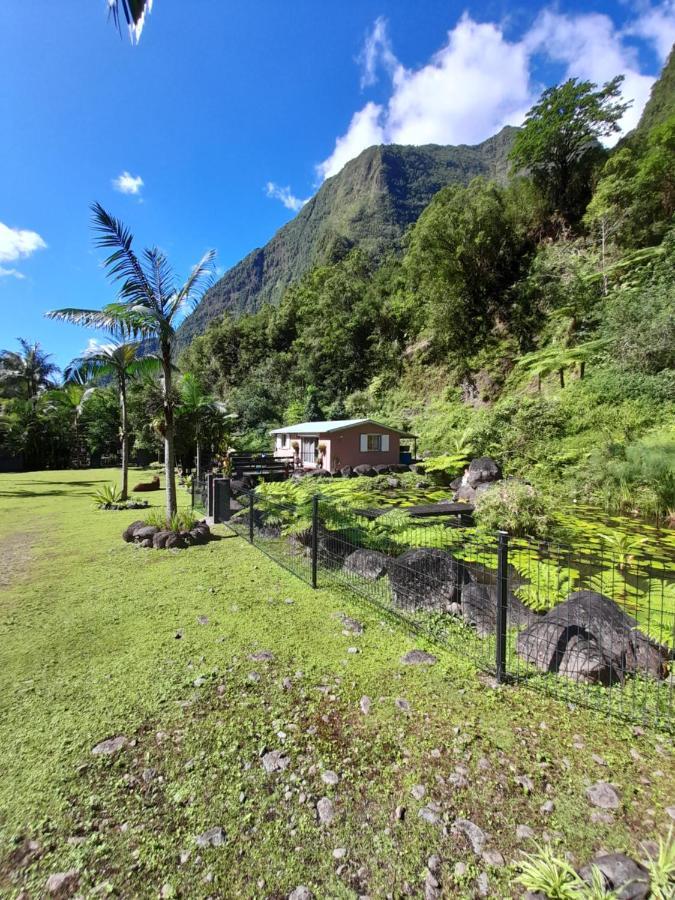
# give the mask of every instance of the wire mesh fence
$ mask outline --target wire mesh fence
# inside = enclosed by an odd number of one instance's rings
[[[373,519],[319,495],[299,504],[284,503],[260,491],[246,491],[231,499],[228,491],[227,525],[277,562],[313,586],[342,585],[496,677],[547,692],[570,703],[591,706],[616,717],[675,732],[672,663],[675,644],[675,573],[666,561],[644,556],[607,552],[595,545],[586,547],[511,537],[503,532],[487,534],[447,518],[414,519],[397,509]],[[195,494],[209,505],[207,484]]]

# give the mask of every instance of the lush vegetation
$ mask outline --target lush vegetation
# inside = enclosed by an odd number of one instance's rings
[[[420,450],[443,454],[495,456],[506,473],[528,481],[564,505],[573,500],[665,521],[672,514],[675,443],[675,264],[674,198],[675,120],[658,84],[647,112],[650,123],[608,154],[596,140],[614,130],[622,108],[617,102],[618,79],[602,87],[571,81],[546,92],[532,110],[512,149],[514,172],[506,185],[478,176],[466,186],[451,185],[439,191],[406,235],[402,253],[381,256],[358,247],[316,267],[286,289],[278,305],[266,305],[253,315],[224,315],[189,346],[181,363],[237,412],[241,447],[268,447],[268,428],[303,419],[366,415],[418,433]],[[550,155],[560,162],[554,170],[545,163]],[[517,175],[525,167],[532,176]]]
[[[580,866],[602,847],[646,857],[640,842],[667,836],[667,808],[675,786],[671,747],[655,733],[626,739],[626,727],[580,709],[562,716],[559,702],[525,688],[489,690],[465,658],[405,633],[384,611],[325,587],[315,591],[233,536],[177,554],[145,552],[120,540],[121,517],[95,510],[91,494],[109,481],[109,470],[0,474],[0,543],[3,558],[0,633],[0,889],[2,897],[43,896],[49,874],[78,869],[82,896],[286,896],[303,883],[318,897],[384,896],[395,883],[423,892],[426,860],[434,853],[442,859],[437,874],[445,894],[469,897],[482,870],[495,897],[513,896],[523,851],[535,849],[532,840],[517,837],[517,825],[529,825],[538,844],[549,834],[557,857],[569,851]],[[585,786],[600,779],[615,782],[622,801],[611,822],[591,820]],[[469,818],[490,835],[489,849],[502,853],[504,867],[482,861],[450,827],[456,818]],[[427,647],[440,660],[432,667],[401,666],[400,657],[414,647]],[[260,754],[279,749],[290,759],[286,770],[266,775]],[[115,756],[92,756],[95,744],[122,734],[130,743]],[[331,798],[337,815],[328,828],[317,825],[316,802],[323,796]],[[195,837],[216,826],[226,833],[222,846],[199,848]],[[342,613],[364,624],[363,635],[345,634]],[[440,826],[427,823],[418,811],[438,802]],[[321,776],[329,769],[339,776],[337,785],[326,784]],[[427,788],[421,801],[410,794],[417,783]],[[368,715],[358,708],[363,695],[372,699]],[[148,495],[163,516],[164,496]],[[275,658],[249,658],[265,650]],[[553,812],[540,810],[551,799]]]

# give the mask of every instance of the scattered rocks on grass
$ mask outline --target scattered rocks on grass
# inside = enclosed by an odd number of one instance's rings
[[[489,883],[487,874],[485,872],[481,872],[476,880],[476,887],[478,895],[482,897],[486,897],[489,896]]]
[[[195,837],[195,842],[199,848],[218,847],[225,844],[226,836],[224,830],[219,826],[214,826]]]
[[[329,798],[323,797],[318,801],[316,806],[319,822],[323,825],[329,825],[333,820],[335,815],[335,811],[333,803]]]
[[[425,651],[417,649],[415,649],[406,653],[401,659],[401,663],[408,665],[434,665],[437,661],[437,657]]]
[[[359,621],[343,613],[339,613],[338,616],[344,627],[344,633],[349,634],[355,634],[359,635],[363,633],[365,627]]]
[[[482,857],[484,863],[493,867],[503,867],[505,863],[503,855],[497,850],[493,849],[483,850]]]
[[[592,785],[586,790],[586,794],[591,804],[601,809],[617,809],[621,802],[618,794],[614,787],[609,783],[600,781]]]
[[[426,793],[426,789],[422,784],[417,784],[412,787],[411,792],[412,796],[417,800],[422,800]]]
[[[534,782],[529,776],[525,775],[526,776],[517,776],[515,780],[517,784],[521,786],[526,794],[530,794],[534,789]]]
[[[410,705],[408,701],[402,698],[396,698],[395,703],[396,708],[404,712],[408,713],[411,709]]]
[[[200,625],[208,625],[209,621],[209,620],[208,616],[204,615],[199,615],[197,618],[197,623]]]
[[[370,711],[371,705],[371,698],[365,695],[360,698],[359,705],[361,711],[364,715],[368,715]]]
[[[47,880],[45,887],[47,894],[56,898],[67,898],[72,896],[77,889],[79,884],[79,873],[76,869],[72,869],[65,872],[53,873]]]
[[[419,818],[431,825],[438,825],[440,822],[440,807],[435,803],[430,803],[420,809],[418,813]]]
[[[290,762],[289,757],[285,755],[279,750],[275,750],[265,753],[262,757],[262,765],[268,775],[278,771],[282,771],[286,769]]]
[[[612,853],[597,857],[590,863],[580,869],[580,875],[588,884],[592,884],[592,872],[594,865],[603,874],[605,889],[616,891],[620,900],[641,900],[650,896],[649,876],[646,868],[622,853]]]
[[[156,549],[181,549],[194,545],[206,544],[212,537],[209,527],[205,520],[198,522],[190,530],[172,531],[152,526],[141,520],[137,520],[127,527],[122,533],[123,540],[128,543],[135,543],[146,548],[151,546]]]
[[[250,654],[249,659],[253,661],[272,661],[275,659],[274,654],[270,651],[266,650],[262,650]]]
[[[521,824],[516,827],[516,837],[520,840],[529,840],[535,838],[535,833],[532,828],[526,825]]]
[[[476,824],[467,819],[457,819],[453,822],[451,830],[453,834],[460,834],[467,838],[474,853],[479,857],[483,852],[486,841],[486,834]]]
[[[289,895],[287,900],[313,900],[314,895],[312,893],[306,886],[300,885],[293,890]]]
[[[345,858],[347,854],[347,849],[342,847],[340,848],[335,848],[333,851],[333,859],[340,860]]]
[[[122,750],[128,744],[128,739],[123,735],[119,735],[119,736],[105,740],[96,745],[91,751],[93,755],[111,756]]]
[[[540,809],[540,813],[544,815],[549,815],[553,813],[555,806],[554,801],[550,800],[546,800],[544,804],[541,805]]]
[[[331,770],[327,770],[322,773],[321,777],[324,782],[325,783],[332,786],[337,785],[339,781],[339,777],[336,772]]]

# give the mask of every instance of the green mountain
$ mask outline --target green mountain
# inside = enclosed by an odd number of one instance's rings
[[[637,130],[645,133],[654,126],[662,123],[675,113],[675,48],[674,46],[659,77],[652,87],[650,98],[643,110]]]
[[[199,306],[184,323],[179,334],[180,345],[185,346],[195,335],[203,333],[210,322],[228,310],[239,312],[255,310],[265,303],[278,303],[286,287],[314,266],[337,260],[355,245],[379,255],[399,248],[402,236],[410,224],[416,221],[435,193],[444,186],[455,183],[465,185],[478,174],[504,182],[509,167],[508,154],[517,129],[507,126],[496,135],[476,146],[410,146],[388,145],[371,147],[352,160],[336,175],[328,179],[294,219],[281,228],[266,245],[253,251],[227,272],[206,294]]]

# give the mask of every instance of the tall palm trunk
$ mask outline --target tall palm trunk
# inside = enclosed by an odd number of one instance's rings
[[[120,405],[121,415],[121,452],[122,474],[122,485],[121,490],[123,502],[128,499],[128,467],[129,463],[128,452],[128,430],[127,413],[126,390],[126,378],[122,371],[119,376]]]
[[[165,431],[164,438],[165,462],[166,500],[167,524],[172,516],[177,512],[177,504],[174,457],[174,413],[171,395],[172,385],[171,352],[168,343],[162,341],[162,358],[163,380],[164,408]]]
[[[195,433],[196,447],[196,477],[198,481],[201,477],[201,451],[200,438],[199,421],[197,421]]]

